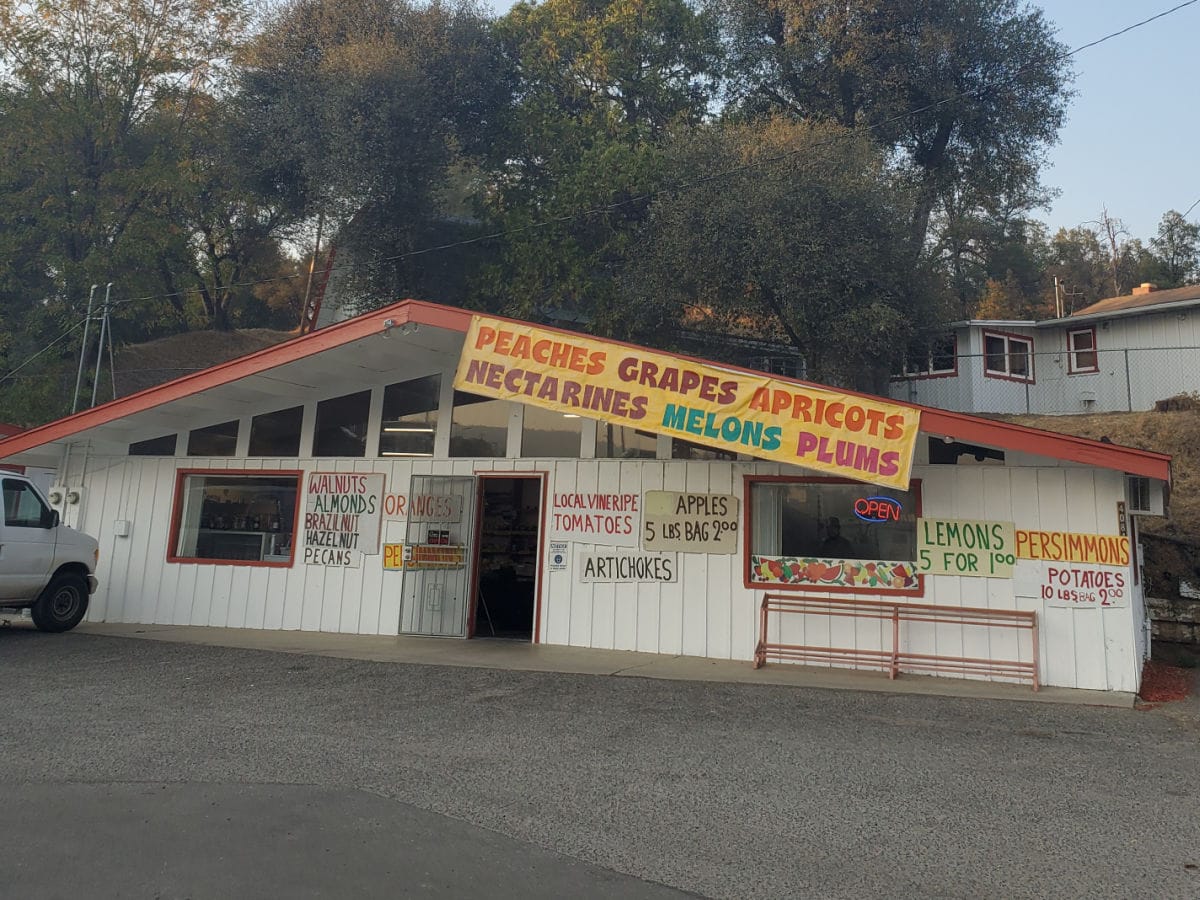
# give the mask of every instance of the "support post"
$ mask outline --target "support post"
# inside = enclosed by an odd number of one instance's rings
[[[96,406],[99,381],[104,352],[105,339],[109,323],[109,300],[112,284],[111,282],[106,285],[105,297],[103,307],[101,331],[100,332],[97,360],[90,407]]]
[[[1125,372],[1127,395],[1127,411],[1132,412],[1132,393],[1130,376],[1129,357],[1129,347],[1123,349],[1124,356]]]

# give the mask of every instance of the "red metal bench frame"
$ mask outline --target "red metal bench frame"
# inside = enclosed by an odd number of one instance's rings
[[[901,671],[952,672],[967,675],[996,675],[1031,681],[1033,691],[1039,690],[1038,671],[1039,648],[1036,612],[863,600],[806,597],[793,595],[765,594],[762,603],[759,641],[755,649],[754,668],[760,668],[769,659],[784,661],[844,663],[881,668],[894,680]],[[1032,639],[1032,662],[915,653],[899,650],[901,624],[910,622],[1008,628],[1030,631]],[[872,650],[773,643],[768,640],[769,615],[773,612],[891,621],[891,649]]]

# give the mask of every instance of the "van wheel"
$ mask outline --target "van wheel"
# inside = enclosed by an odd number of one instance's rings
[[[69,572],[55,576],[31,608],[31,616],[34,624],[39,630],[47,632],[63,632],[72,629],[81,621],[87,610],[88,604],[88,595],[87,584],[82,576]]]

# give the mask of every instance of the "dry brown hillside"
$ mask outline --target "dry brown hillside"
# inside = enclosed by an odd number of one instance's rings
[[[244,356],[296,337],[298,332],[266,329],[248,329],[228,332],[196,331],[170,336],[142,344],[124,346],[115,353],[116,385],[118,396],[125,396],[238,357]],[[107,387],[102,374],[101,392]]]
[[[1195,408],[1181,410],[1081,415],[1005,417],[1010,421],[1045,430],[1095,439],[1107,438],[1117,444],[1169,454],[1173,457],[1169,515],[1168,519],[1146,518],[1141,521],[1145,530],[1200,543],[1200,403]]]

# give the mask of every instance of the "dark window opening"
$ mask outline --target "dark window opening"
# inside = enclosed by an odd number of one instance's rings
[[[175,456],[177,437],[174,433],[129,444],[129,456]]]
[[[313,452],[314,457],[365,457],[367,429],[370,409],[371,392],[368,390],[319,402],[317,406]]]
[[[298,406],[257,416],[252,419],[249,442],[249,455],[259,457],[299,457],[303,412],[303,407]]]
[[[433,375],[386,386],[384,391],[379,452],[381,456],[414,457],[433,456],[441,388],[441,375]]]
[[[964,463],[1004,462],[1005,457],[1004,451],[961,442],[946,443],[943,439],[931,436],[928,440],[929,463],[936,465],[953,465]]]
[[[187,454],[191,456],[216,457],[235,455],[238,436],[238,420],[227,422],[193,430],[189,434]]]
[[[172,551],[174,561],[204,561],[255,562],[289,566],[293,559],[295,520],[299,488],[299,476],[267,476],[215,473],[211,474],[184,474],[181,478],[174,517],[176,539]]]

